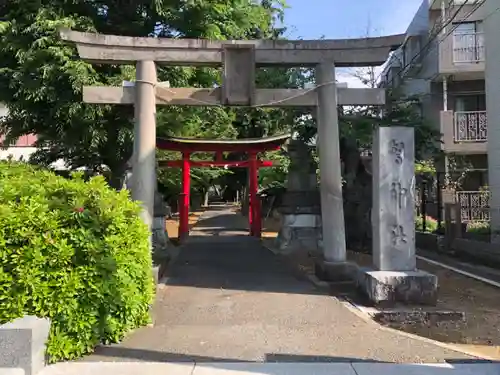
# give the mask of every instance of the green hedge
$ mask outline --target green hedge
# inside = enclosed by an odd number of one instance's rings
[[[0,324],[25,315],[51,318],[52,324],[47,351],[50,362],[76,358],[92,351],[97,344],[117,342],[130,330],[149,323],[149,308],[154,296],[154,284],[151,271],[152,263],[148,242],[147,228],[138,217],[139,206],[128,198],[127,192],[117,192],[109,187],[102,177],[91,178],[87,183],[77,174],[71,180],[58,176],[51,172],[20,163],[0,162]]]
[[[466,227],[466,232],[469,233],[485,235],[489,235],[490,233],[490,223],[488,222],[484,222],[478,221],[480,222],[469,222]]]

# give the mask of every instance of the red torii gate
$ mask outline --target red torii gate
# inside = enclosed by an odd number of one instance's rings
[[[249,168],[249,223],[250,235],[260,238],[262,229],[261,218],[260,202],[257,196],[258,188],[258,169],[262,167],[269,167],[274,164],[270,161],[264,161],[258,160],[258,153],[273,150],[278,150],[290,136],[289,134],[256,139],[237,139],[233,140],[180,138],[175,137],[163,138],[157,138],[156,144],[157,148],[164,150],[177,151],[182,153],[182,160],[168,161],[159,161],[159,167],[182,167],[182,192],[179,198],[179,240],[185,239],[189,232],[190,175],[190,168],[195,167],[238,167]],[[190,160],[191,154],[197,152],[216,153],[216,161],[196,161]],[[230,152],[247,153],[247,161],[231,161],[223,159],[223,152]]]

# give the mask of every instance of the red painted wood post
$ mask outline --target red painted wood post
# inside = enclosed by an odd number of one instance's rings
[[[250,178],[249,189],[250,191],[249,218],[251,218],[251,223],[250,221],[251,228],[250,235],[260,238],[260,219],[258,216],[260,211],[259,208],[259,202],[257,194],[258,190],[258,177],[257,156],[257,152],[249,152],[249,174]]]
[[[190,152],[183,152],[182,167],[182,191],[179,198],[179,241],[183,241],[187,237],[189,233],[189,217],[190,195]]]

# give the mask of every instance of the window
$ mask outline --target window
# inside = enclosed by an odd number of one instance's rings
[[[454,24],[454,32],[453,30],[454,35],[461,35],[472,34],[476,33],[476,22],[462,22],[464,23],[460,23]]]
[[[455,97],[455,111],[460,112],[465,112],[486,111],[486,97],[484,93],[480,95],[463,95]]]

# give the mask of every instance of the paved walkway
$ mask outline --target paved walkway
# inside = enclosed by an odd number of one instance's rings
[[[99,348],[94,355],[87,357],[84,361],[116,361],[195,362],[199,364],[211,362],[377,362],[427,363],[464,361],[471,358],[463,354],[382,329],[374,323],[362,320],[334,298],[320,293],[308,282],[296,279],[280,260],[256,240],[247,236],[242,217],[229,210],[220,209],[206,212],[183,247],[166,283],[160,286],[157,297],[154,326],[137,330],[119,345]]]
[[[115,375],[496,375],[500,374],[500,364],[445,364],[423,365],[372,363],[214,363],[192,364],[170,363],[77,363],[59,364],[47,368],[37,375],[94,375],[98,374]],[[13,373],[6,373],[6,375],[21,375]]]

